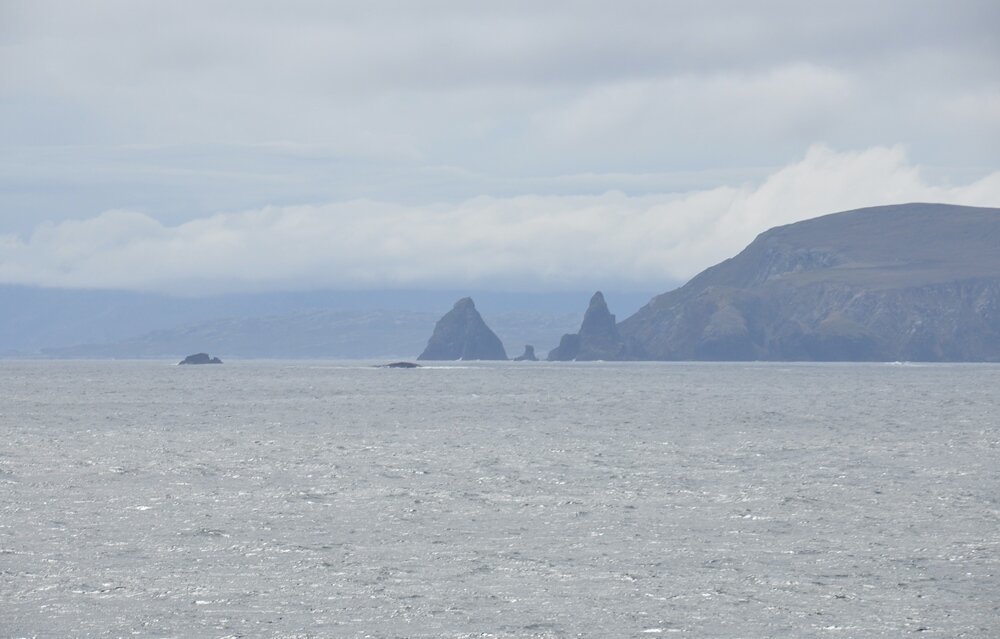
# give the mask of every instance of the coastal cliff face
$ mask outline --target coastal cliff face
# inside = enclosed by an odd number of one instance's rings
[[[620,360],[626,356],[625,346],[616,327],[615,316],[611,314],[602,293],[598,291],[592,297],[578,333],[563,335],[559,345],[548,354],[548,361],[573,361]]]
[[[658,297],[617,326],[626,345],[626,358],[660,360],[967,361],[1000,361],[1000,210],[932,204],[911,204],[864,209],[835,214],[776,228],[763,233],[740,254],[701,273],[684,286]]]
[[[508,360],[506,352],[499,338],[486,324],[477,310],[471,298],[462,298],[437,323],[425,349],[417,360]]]

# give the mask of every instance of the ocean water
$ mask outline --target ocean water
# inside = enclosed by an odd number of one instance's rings
[[[1000,628],[1000,365],[715,364],[472,364],[400,370],[337,362],[230,362],[221,366],[179,367],[160,362],[0,362],[0,637],[903,637],[998,637]]]

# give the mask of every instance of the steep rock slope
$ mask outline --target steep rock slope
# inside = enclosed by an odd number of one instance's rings
[[[683,287],[658,296],[618,326],[630,359],[696,360],[1000,361],[1000,209],[930,204],[909,204],[862,209],[829,215],[776,228],[763,233],[740,254],[702,272]]]
[[[471,298],[466,297],[459,300],[450,311],[443,316],[437,323],[425,349],[418,359],[423,360],[507,360],[507,355],[499,338],[486,324],[477,310]]]
[[[602,293],[598,291],[592,297],[578,333],[563,335],[559,345],[548,354],[548,361],[572,361],[617,360],[625,357],[625,346],[618,332],[615,321],[615,316],[611,314]]]

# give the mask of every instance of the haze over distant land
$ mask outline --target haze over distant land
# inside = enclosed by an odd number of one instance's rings
[[[478,295],[487,301],[486,319],[512,353],[526,343],[537,344],[550,360],[837,360],[1000,361],[1000,209],[933,204],[907,204],[848,211],[770,229],[738,254],[702,272],[683,286],[657,296],[633,313],[650,296],[637,293],[611,295],[609,306],[627,318],[617,324],[602,293],[594,294],[584,315],[585,293]],[[0,354],[67,357],[167,357],[201,348],[236,357],[411,357],[424,347],[441,310],[455,297],[453,292],[313,293],[185,298],[105,292],[43,291],[9,287],[0,289],[5,308]],[[479,350],[483,340],[465,337],[481,331],[482,318],[465,298],[438,323],[441,334],[430,341],[426,359],[504,359],[503,346]]]
[[[402,290],[378,291],[324,291],[184,297],[114,291],[90,291],[0,286],[0,356],[15,357],[131,358],[174,358],[204,349],[225,358],[314,358],[415,357],[424,347],[436,320],[460,296],[472,294],[509,350],[519,353],[525,342],[548,345],[579,324],[582,314],[578,304],[589,294],[585,291],[536,293]],[[610,298],[616,307],[633,311],[648,301],[653,292],[614,292]]]

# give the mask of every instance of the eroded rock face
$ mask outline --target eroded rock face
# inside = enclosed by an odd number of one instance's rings
[[[830,215],[765,231],[738,255],[700,273],[682,288],[660,295],[618,326],[631,359],[674,360],[892,361],[1000,361],[1000,210],[935,204],[910,204],[863,209]]]
[[[548,361],[571,361],[620,360],[626,356],[626,349],[617,329],[614,315],[610,313],[602,293],[598,291],[592,297],[578,333],[563,335],[559,345],[548,354]]]
[[[223,362],[217,357],[211,357],[206,353],[196,353],[188,356],[178,364],[181,365],[189,365],[212,364],[220,364]]]
[[[462,298],[438,321],[425,349],[417,360],[445,361],[450,360],[508,360],[507,356],[501,341],[486,324],[476,309],[471,298]]]
[[[514,358],[514,361],[538,361],[533,345],[526,345],[524,353],[518,357]]]
[[[579,351],[579,345],[580,339],[578,334],[564,334],[560,340],[559,346],[549,351],[547,358],[548,361],[574,361]]]

